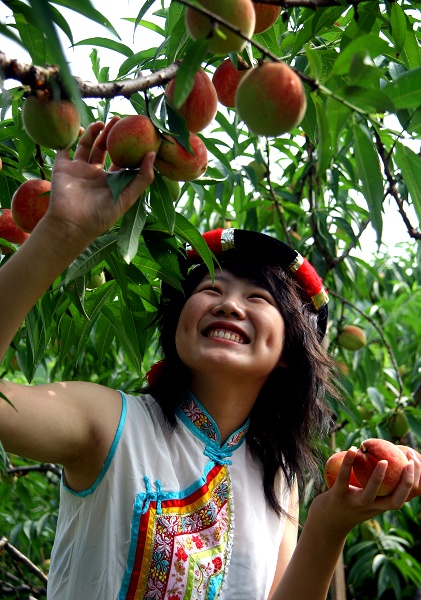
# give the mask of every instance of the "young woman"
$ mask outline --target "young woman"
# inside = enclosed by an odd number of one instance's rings
[[[400,508],[420,478],[421,464],[415,459],[409,462],[395,491],[389,497],[377,497],[387,464],[381,460],[364,491],[348,485],[355,449],[349,450],[334,486],[314,499],[298,543],[298,491],[309,471],[316,471],[313,438],[325,432],[329,416],[322,397],[329,388],[329,361],[319,346],[326,323],[326,296],[317,273],[287,246],[263,234],[230,230],[212,233],[208,243],[221,259],[213,281],[193,252],[188,252],[184,265],[187,271],[183,294],[164,288],[160,328],[164,362],[154,369],[144,394],[129,395],[88,382],[66,382],[27,387],[2,380],[0,390],[16,407],[0,401],[0,438],[7,450],[36,460],[61,463],[64,467],[57,532],[51,563],[48,597],[55,600],[191,599],[228,600],[325,600],[330,580],[347,535],[356,524],[382,511]],[[111,227],[153,180],[153,154],[145,156],[137,176],[114,205],[103,168],[107,136],[116,119],[106,125],[92,124],[81,137],[72,162],[65,151],[58,152],[53,172],[49,212],[16,254],[0,270],[0,357],[6,350],[25,316],[42,293],[96,237]]]

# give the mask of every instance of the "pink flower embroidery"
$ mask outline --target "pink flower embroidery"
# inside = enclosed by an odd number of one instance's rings
[[[203,546],[204,545],[202,540],[197,536],[192,536],[192,539],[198,549],[201,549]]]
[[[187,554],[182,547],[179,547],[175,554],[180,561],[185,561],[188,559],[188,555]],[[168,599],[171,600],[171,598]]]
[[[222,559],[219,557],[215,557],[213,560],[212,558],[212,562],[214,566],[214,573],[216,573],[220,571],[222,567]]]

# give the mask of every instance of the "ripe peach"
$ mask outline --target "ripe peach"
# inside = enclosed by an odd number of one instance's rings
[[[29,179],[20,185],[13,195],[11,203],[11,209],[14,220],[18,227],[27,233],[31,233],[37,224],[47,211],[49,205],[51,185],[49,181],[38,179]]]
[[[327,461],[324,470],[324,479],[326,484],[329,489],[332,487],[335,482],[340,468],[342,464],[344,458],[346,454],[346,451],[339,451],[332,455]],[[349,484],[357,487],[361,487],[356,478],[352,469]]]
[[[209,51],[215,54],[228,54],[232,52],[239,52],[246,46],[246,40],[227,28],[217,23],[213,24],[208,16],[191,7],[186,7],[185,20],[187,30],[191,37],[196,40],[210,37]],[[252,0],[225,0],[222,2],[219,0],[200,0],[200,4],[206,9],[212,12],[234,26],[240,29],[241,33],[250,38],[254,31],[256,17],[254,7]],[[213,26],[217,31],[213,32]],[[219,31],[222,35],[217,35]]]
[[[29,234],[21,230],[16,224],[13,219],[12,212],[10,209],[2,208],[0,216],[0,237],[9,242],[17,244],[22,244],[29,236]],[[1,249],[4,254],[10,253],[10,249],[2,245]]]
[[[365,487],[375,467],[380,460],[387,460],[388,464],[385,476],[382,484],[378,493],[379,496],[386,496],[393,492],[400,480],[403,468],[409,462],[402,450],[392,443],[386,440],[374,438],[369,438],[362,443],[356,454],[353,465],[354,472],[357,479],[361,486]]]
[[[239,59],[239,69],[237,69],[229,58],[227,58],[216,68],[212,80],[214,86],[217,94],[218,100],[224,107],[235,108],[235,94],[240,81],[247,72],[247,65],[243,67]]]
[[[261,33],[265,31],[271,27],[276,21],[280,13],[281,7],[279,6],[255,2],[254,5],[256,16],[256,22],[255,26],[254,33]]]
[[[246,73],[238,85],[235,101],[238,114],[252,132],[258,135],[271,136],[277,136],[290,131],[300,123],[306,111],[306,97],[304,88],[299,77],[285,62],[264,62]]]
[[[155,166],[158,171],[169,179],[176,181],[191,181],[197,179],[206,171],[208,162],[208,156],[206,147],[203,141],[195,134],[190,134],[189,139],[193,154],[186,150],[173,136],[165,135],[155,161]]]
[[[161,139],[157,130],[152,122],[147,116],[139,115],[128,115],[119,120],[112,128],[109,133],[107,140],[107,150],[114,165],[123,168],[138,168],[144,156],[149,152],[158,152],[161,143]]]
[[[51,99],[50,95],[45,92],[29,96],[24,103],[22,113],[22,119],[24,127],[30,137],[39,145],[56,150],[69,148],[75,141],[79,134],[80,126],[80,116],[77,108],[74,103],[69,100],[57,100]]]
[[[180,107],[176,107],[173,101],[176,82],[176,78],[170,81],[167,85],[165,90],[165,94],[169,103],[186,121],[187,128],[190,132],[195,133],[199,132],[209,125],[216,115],[217,109],[217,102],[218,100],[216,90],[211,80],[202,68],[195,73],[193,88],[185,101]]]
[[[397,445],[398,448],[404,453],[408,460],[412,459],[412,457],[409,451],[412,450],[419,461],[421,462],[421,455],[419,452],[412,448],[408,446],[404,445]],[[408,497],[408,501],[417,496],[421,496],[421,478],[417,486],[414,491],[411,492]]]
[[[356,351],[366,346],[366,336],[364,332],[360,327],[353,325],[344,325],[339,332],[337,340],[339,346],[352,351]]]

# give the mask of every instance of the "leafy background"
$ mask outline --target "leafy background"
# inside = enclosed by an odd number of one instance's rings
[[[212,264],[198,232],[221,226],[243,227],[267,232],[290,244],[316,265],[330,292],[330,330],[325,343],[338,365],[338,383],[345,402],[333,405],[337,427],[321,445],[325,455],[375,436],[419,448],[421,443],[420,270],[421,164],[420,160],[421,104],[420,1],[349,2],[290,0],[271,29],[253,38],[241,55],[249,64],[263,56],[284,60],[305,76],[308,108],[301,126],[286,136],[266,139],[253,136],[234,111],[220,106],[214,122],[200,135],[209,151],[209,169],[202,179],[182,185],[181,197],[175,204],[159,174],[143,199],[113,229],[97,239],[37,303],[21,327],[1,365],[1,375],[18,382],[34,384],[57,379],[90,380],[127,391],[138,387],[156,357],[153,332],[145,327],[154,320],[161,280],[176,286],[181,278],[173,251],[188,241]],[[127,1],[126,12],[131,34],[119,37],[119,22],[100,13],[102,4],[83,0],[43,1],[3,0],[5,18],[0,25],[0,47],[9,59],[9,49],[15,41],[35,65],[57,64],[67,90],[79,104],[85,126],[93,120],[106,120],[113,114],[148,113],[162,132],[173,131],[186,138],[184,123],[164,105],[162,85],[135,93],[127,100],[80,95],[74,76],[88,72],[91,83],[132,80],[139,74],[157,73],[184,59],[178,72],[180,93],[188,93],[193,72],[201,65],[210,75],[224,58],[207,53],[206,44],[193,42],[186,33],[183,13],[187,2]],[[41,465],[1,452],[3,473],[0,483],[0,597],[43,598],[57,513],[59,466]],[[421,586],[420,498],[413,499],[399,512],[385,513],[351,532],[331,590],[331,599],[415,598]],[[0,154],[3,165],[0,175],[0,207],[8,209],[14,190],[28,177],[50,177],[55,152],[35,145],[23,129],[21,116],[25,87],[6,73],[1,98]],[[338,346],[337,334],[345,323],[358,324],[367,334],[367,346],[355,353]],[[388,428],[390,416],[403,412],[410,429],[400,438]],[[382,243],[388,219],[392,219],[400,236],[395,248]],[[65,49],[71,46],[87,50],[85,63],[68,65]],[[68,9],[96,33],[80,40],[81,28],[70,25]],[[268,176],[260,182],[250,163],[253,159],[268,164]],[[107,282],[93,290],[88,283],[92,276],[104,271]],[[302,521],[314,491],[310,481],[308,497],[303,500]],[[125,182],[114,176],[109,181],[114,190]]]

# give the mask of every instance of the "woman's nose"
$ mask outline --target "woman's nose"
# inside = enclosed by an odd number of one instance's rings
[[[235,316],[238,318],[244,318],[245,314],[244,307],[241,301],[237,298],[230,296],[228,296],[220,300],[214,307],[213,311],[215,315],[227,315]]]

